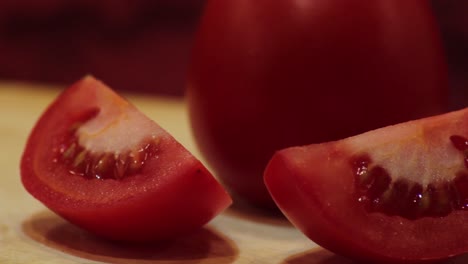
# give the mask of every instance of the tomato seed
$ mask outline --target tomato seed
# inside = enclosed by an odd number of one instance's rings
[[[456,195],[456,202],[455,204],[457,209],[468,209],[468,173],[464,172],[463,173],[459,173],[454,180],[453,183]]]
[[[67,158],[70,158],[75,155],[76,148],[76,144],[74,142],[72,145],[71,143],[71,147],[70,145],[63,153],[63,156]]]
[[[437,186],[433,184],[428,184],[427,190],[429,194],[430,199],[430,207],[426,210],[425,215],[435,217],[448,215],[452,210],[452,202],[455,200],[451,198],[452,194],[451,195],[450,190],[448,187],[448,183],[444,182],[445,183],[439,183]]]
[[[408,203],[409,189],[409,185],[407,181],[402,180],[398,180],[393,183],[391,187],[388,191],[389,195],[385,201],[386,205],[385,211],[386,209],[387,214],[391,215],[395,215],[400,212],[407,213],[407,208],[410,204]]]
[[[410,219],[414,219],[418,218],[421,214],[421,212],[425,211],[429,205],[427,201],[429,200],[427,198],[423,200],[423,188],[421,184],[417,183],[413,183],[411,188],[409,189],[408,196],[407,205],[402,213],[406,218]]]
[[[373,199],[379,198],[384,192],[388,189],[391,182],[391,179],[389,175],[386,171],[386,170],[379,166],[376,166],[370,170],[371,177],[374,177],[374,180],[367,193],[370,198]]]
[[[457,174],[453,181],[445,181],[429,184],[425,187],[418,183],[401,178],[393,181],[390,175],[383,167],[372,164],[372,162],[367,156],[362,156],[351,162],[353,171],[356,178],[356,198],[365,208],[371,212],[380,212],[389,215],[397,215],[409,219],[415,219],[423,217],[440,217],[448,215],[454,210],[468,210],[468,172],[464,171]],[[451,137],[452,141],[457,142],[457,150],[460,147],[459,142],[461,142],[458,137]],[[468,156],[464,161],[468,167]]]
[[[60,158],[69,168],[70,174],[92,179],[121,179],[127,176],[135,174],[139,172],[145,164],[146,160],[153,156],[156,149],[156,143],[153,142],[145,144],[136,151],[129,151],[125,153],[118,154],[114,153],[92,153],[80,146],[76,137],[74,137],[68,147],[64,147],[60,152]]]

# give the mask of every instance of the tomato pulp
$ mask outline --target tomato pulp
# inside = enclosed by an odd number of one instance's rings
[[[448,98],[447,69],[437,30],[427,1],[352,1],[330,0],[292,1],[286,0],[230,1],[208,1],[193,48],[187,91],[187,97],[194,136],[202,153],[219,177],[234,193],[258,206],[275,207],[263,183],[262,176],[264,168],[275,150],[287,147],[335,140],[373,129],[446,111]]]
[[[437,260],[468,252],[468,210],[468,107],[458,111],[378,129],[342,140],[285,149],[277,152],[270,161],[266,169],[264,179],[268,189],[281,210],[294,225],[315,242],[334,252],[374,263],[405,263]]]
[[[167,132],[106,86],[89,75],[64,91],[48,108],[42,115],[29,136],[21,161],[21,179],[26,190],[50,209],[71,222],[91,232],[109,239],[128,241],[141,241],[169,239],[192,231],[202,226],[232,203],[229,195],[204,166]]]

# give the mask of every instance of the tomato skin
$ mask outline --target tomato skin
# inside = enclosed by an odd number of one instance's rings
[[[84,115],[92,109],[127,107],[135,109],[103,84],[90,77],[86,77],[62,93],[49,107],[40,118],[31,133],[25,148],[21,162],[21,180],[27,191],[51,210],[81,228],[108,239],[126,241],[145,241],[170,239],[191,232],[205,224],[231,204],[231,199],[222,187],[205,167],[171,136],[151,120],[151,127],[156,128],[158,137],[157,154],[149,159],[137,174],[127,176],[121,179],[91,179],[69,173],[69,168],[57,159],[57,152],[73,125]]]
[[[194,136],[202,153],[224,183],[243,198],[259,206],[270,208],[275,207],[263,184],[262,171],[275,151],[290,146],[322,142],[342,138],[380,127],[446,111],[448,98],[446,66],[436,27],[426,1],[318,1],[262,0],[217,1],[207,1],[193,50],[187,90],[187,97]]]
[[[356,259],[373,263],[408,263],[431,262],[468,252],[468,244],[466,240],[468,229],[466,222],[468,214],[465,210],[455,210],[443,217],[426,217],[410,219],[394,215],[390,216],[380,212],[370,212],[357,200],[355,176],[349,168],[350,157],[355,153],[361,151],[349,146],[349,139],[284,149],[277,152],[268,163],[264,176],[265,183],[273,198],[287,218],[300,230],[314,242],[336,253]],[[449,135],[455,132],[462,135],[468,135],[468,109],[446,114],[447,120],[441,115],[424,124],[414,124],[414,133],[402,138],[419,137],[418,133],[425,136],[424,140],[430,141],[440,134]],[[372,143],[377,137],[368,137],[359,141],[369,143],[359,146],[371,153],[377,148]],[[395,136],[390,128],[381,128],[379,138]],[[405,174],[417,178],[421,171],[405,171]],[[438,147],[445,147],[445,143],[438,142]],[[391,153],[396,156],[403,153]],[[445,124],[451,119],[450,125]],[[439,167],[445,161],[440,161]]]

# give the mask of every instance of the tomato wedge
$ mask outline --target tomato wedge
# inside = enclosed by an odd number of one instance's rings
[[[203,165],[167,132],[104,84],[89,75],[61,93],[42,115],[30,134],[21,161],[21,180],[26,190],[50,209],[77,226],[108,239],[126,241],[144,241],[170,239],[194,230],[202,226],[231,204],[231,199],[224,189]]]
[[[458,111],[382,128],[338,141],[284,149],[274,154],[265,171],[264,179],[268,189],[276,203],[292,223],[313,241],[334,252],[354,258],[378,263],[389,262],[414,262],[441,259],[468,252],[468,147],[468,107]]]

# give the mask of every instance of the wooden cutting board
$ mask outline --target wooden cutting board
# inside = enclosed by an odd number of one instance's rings
[[[335,255],[317,246],[289,224],[285,219],[267,215],[246,206],[234,205],[197,232],[181,239],[170,243],[133,246],[113,243],[101,240],[73,226],[51,212],[27,193],[21,185],[19,174],[19,161],[28,133],[41,113],[59,92],[61,87],[23,83],[14,83],[0,82],[0,163],[2,170],[0,177],[0,263],[129,263],[211,263],[216,264],[239,263],[320,264],[349,264],[354,262]],[[141,110],[167,130],[193,153],[201,158],[191,137],[185,104],[182,98],[172,98],[126,94],[125,96]],[[468,263],[468,257],[461,257],[445,263]]]

